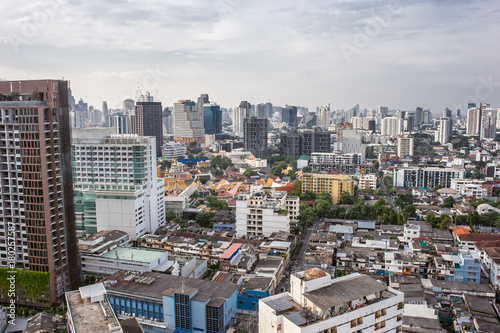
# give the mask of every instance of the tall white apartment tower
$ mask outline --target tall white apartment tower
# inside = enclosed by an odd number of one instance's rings
[[[398,118],[394,117],[387,117],[382,119],[381,124],[381,135],[390,136],[394,137],[400,134],[403,130],[403,119]]]
[[[328,102],[328,104],[324,106],[320,106],[318,109],[318,126],[322,128],[323,129],[328,130],[328,129],[330,125],[330,105]]]
[[[148,232],[154,232],[165,224],[164,179],[157,178],[156,161],[156,137],[142,137],[135,134],[128,134],[124,135],[112,134],[113,129],[106,129],[96,128],[90,129],[74,130],[72,134],[72,156],[74,187],[74,196],[76,220],[76,228],[78,233],[92,234],[104,230],[120,230],[128,233],[131,239],[136,239]]]
[[[407,133],[403,133],[397,136],[397,156],[400,157],[413,156],[414,154],[414,137]]]
[[[469,108],[467,112],[467,130],[466,135],[472,136],[476,136],[480,134],[481,122],[481,116],[482,110],[479,108],[474,108],[476,107],[472,108]]]
[[[440,119],[439,128],[437,133],[438,137],[437,136],[436,141],[442,144],[445,144],[449,142],[451,131],[452,122],[450,118],[444,117]]]

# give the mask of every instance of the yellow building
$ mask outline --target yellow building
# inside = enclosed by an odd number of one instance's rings
[[[327,192],[331,194],[332,198],[332,204],[338,204],[340,200],[341,193],[345,191],[351,195],[354,195],[354,183],[351,177],[347,175],[316,174],[310,173],[305,173],[302,177],[302,193],[309,190],[317,194]]]

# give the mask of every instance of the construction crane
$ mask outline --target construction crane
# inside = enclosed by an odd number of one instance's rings
[[[139,86],[136,91],[136,97],[135,95],[136,101],[137,102],[144,102],[146,101],[141,89],[140,88]]]

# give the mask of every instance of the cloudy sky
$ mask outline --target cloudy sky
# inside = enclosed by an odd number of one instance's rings
[[[151,91],[166,106],[180,99],[195,99],[202,93],[208,93],[211,99],[225,107],[234,107],[243,99],[255,104],[269,101],[276,105],[288,104],[305,106],[311,109],[330,102],[333,109],[347,109],[359,103],[362,109],[385,105],[392,109],[414,110],[417,105],[429,108],[435,113],[440,113],[443,107],[464,108],[463,103],[478,101],[489,103],[500,108],[500,0],[416,0],[412,1],[362,0],[331,1],[321,0],[146,0],[138,1],[116,0],[1,0],[0,8],[0,78],[8,80],[50,78],[64,78],[70,80],[75,98],[82,98],[98,108],[105,99],[112,108],[120,107],[124,98],[135,98],[138,86],[143,91]]]

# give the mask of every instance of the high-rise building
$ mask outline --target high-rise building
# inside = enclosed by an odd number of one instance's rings
[[[308,173],[304,173],[302,180],[302,193],[305,193],[305,191],[311,191],[317,194],[325,192],[330,193],[332,197],[332,204],[339,204],[342,192],[346,192],[353,196],[354,192],[354,183],[351,177],[352,176],[344,175],[318,174]]]
[[[198,97],[196,104],[196,109],[200,115],[202,123],[202,126],[204,126],[204,117],[203,113],[204,109],[204,105],[210,103],[208,94],[201,94],[200,97]]]
[[[125,99],[123,103],[123,112],[127,114],[133,114],[135,111],[135,102],[131,99]]]
[[[369,119],[368,122],[368,130],[374,132],[375,132],[376,128],[376,120],[374,119]]]
[[[242,101],[239,106],[234,108],[233,111],[233,132],[234,132],[236,136],[242,137],[243,135],[243,123],[245,118],[249,118],[251,113],[250,108],[251,110],[251,105],[250,103],[246,101]]]
[[[194,142],[202,143],[204,141],[205,133],[202,123],[201,115],[196,107],[196,103],[190,100],[178,100],[180,101],[174,104],[174,109],[173,113],[174,123],[174,141],[187,143]]]
[[[268,111],[266,105],[266,104],[261,103],[256,106],[256,117],[260,119],[268,119]]]
[[[245,149],[249,150],[255,157],[260,158],[267,158],[269,154],[267,137],[268,135],[268,119],[260,119],[256,117],[252,117],[250,118],[245,118],[244,121],[244,129],[243,127]]]
[[[137,101],[135,108],[135,114],[131,116],[131,133],[141,136],[154,136],[156,139],[156,153],[158,157],[162,155],[163,136],[162,113],[162,107],[161,102],[154,102],[152,97],[147,93],[145,101]]]
[[[157,178],[156,147],[156,140],[155,136],[143,137],[128,134],[124,135],[113,134],[113,129],[94,128],[88,129],[73,130],[72,143],[74,174],[74,199],[77,222],[76,229],[79,233],[91,234],[105,230],[120,230],[128,233],[131,239],[137,239],[147,232],[152,233],[165,224],[164,179]]]
[[[461,109],[457,109],[456,112],[456,117],[459,119],[461,119]]]
[[[273,104],[269,102],[265,103],[266,107],[267,118],[270,119],[272,118],[274,112],[273,109]]]
[[[109,116],[109,127],[114,128],[116,128],[116,134],[130,134],[130,116],[126,114],[119,112],[121,113],[116,113],[111,116]]]
[[[331,138],[330,133],[321,129],[320,127],[315,127],[314,129],[300,130],[288,133],[281,133],[280,138],[280,154],[284,156],[291,156],[297,159],[303,155],[310,155],[315,152],[330,152]]]
[[[215,134],[222,133],[222,113],[219,105],[212,103],[208,103],[203,106],[204,124],[205,134]]]
[[[442,144],[444,144],[448,143],[450,138],[452,125],[452,121],[451,118],[443,117],[442,119],[441,117],[439,124],[439,128],[437,132],[438,137],[434,140]]]
[[[495,109],[489,108],[482,109],[481,126],[480,138],[483,139],[491,138],[495,138],[496,134],[497,124],[497,112],[499,112]]]
[[[382,115],[382,118],[386,117],[388,113],[388,107],[384,106],[378,106],[377,109],[377,113],[378,113]]]
[[[81,269],[77,246],[73,197],[73,182],[71,160],[71,134],[68,91],[68,82],[59,80],[34,80],[30,81],[0,81],[0,95],[6,95],[11,101],[0,101],[0,184],[1,189],[0,226],[0,265],[12,270],[16,267],[48,274],[47,293],[44,285],[35,288],[43,288],[34,295],[16,282],[16,302],[30,305],[46,305],[61,300],[65,292],[78,287],[81,282]],[[38,282],[46,277],[36,277]]]
[[[448,119],[452,120],[452,110],[446,107],[446,108],[443,109],[443,116],[441,117],[446,118],[450,118]]]
[[[106,101],[103,101],[102,106],[102,115],[104,123],[104,127],[109,127],[109,113],[108,106]]]
[[[423,112],[423,108],[421,107],[417,107],[415,111],[415,126],[417,127],[421,125],[423,118],[422,120]]]
[[[297,106],[286,105],[285,106],[282,110],[282,122],[286,123],[289,127],[295,128],[297,125]]]
[[[424,110],[422,116],[422,124],[430,124],[432,116],[431,112],[428,110]]]
[[[413,113],[409,113],[409,112],[405,114],[405,117],[403,121],[403,126],[405,131],[407,132],[411,132],[414,130],[415,126],[415,116]]]
[[[414,154],[414,137],[407,133],[402,133],[397,136],[397,155],[398,157],[403,158],[407,156],[413,156]]]
[[[353,129],[363,129],[363,118],[358,116],[356,116],[351,118],[351,121]]]
[[[481,130],[481,115],[482,111],[480,108],[472,107],[467,110],[467,130],[466,135],[473,136],[477,136],[480,134]]]
[[[317,126],[317,122],[318,118],[317,119],[317,114],[312,112],[308,112],[305,117],[304,122],[304,124],[306,129],[311,129],[316,126]]]
[[[498,108],[497,111],[497,129],[500,129],[500,108]]]
[[[327,131],[330,125],[330,104],[326,104],[328,105],[320,106],[318,109],[318,126]]]
[[[387,117],[382,119],[381,126],[381,135],[396,137],[398,135],[402,132],[403,132],[403,119],[402,119],[395,117]]]
[[[173,134],[174,132],[174,125],[173,112],[173,108],[171,107],[166,107],[163,111],[162,115],[163,117],[163,124],[165,127],[166,133],[169,134]]]
[[[343,130],[348,130],[353,129],[352,123],[348,123],[344,122],[345,123],[338,123],[337,126],[337,131],[336,136],[337,142],[343,141],[342,140],[342,136]]]

